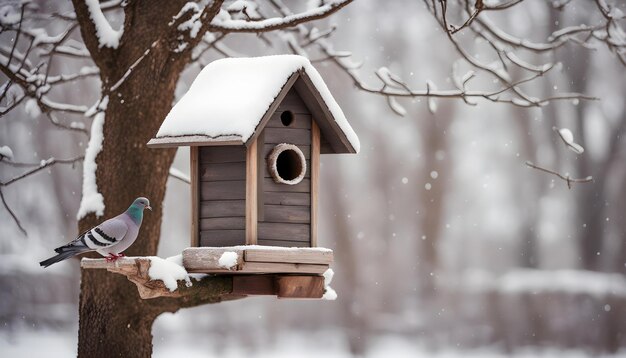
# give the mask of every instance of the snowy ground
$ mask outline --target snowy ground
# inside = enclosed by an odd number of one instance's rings
[[[323,344],[315,345],[319,340],[304,335],[283,336],[274,345],[258,351],[252,351],[231,346],[216,350],[212,346],[210,339],[202,340],[181,336],[170,339],[155,337],[154,357],[159,358],[182,356],[187,358],[212,357],[228,358],[243,357],[275,358],[290,357],[311,358],[315,357],[334,358],[351,357],[340,340],[327,337]],[[371,346],[366,357],[371,358],[383,357],[406,358],[434,357],[438,358],[477,357],[491,358],[504,357],[557,357],[561,358],[598,357],[626,357],[626,350],[614,356],[600,356],[578,351],[564,351],[553,349],[526,349],[511,355],[504,354],[493,348],[485,348],[461,351],[452,349],[434,352],[404,339],[391,336],[377,339]],[[61,332],[46,330],[22,330],[11,333],[0,332],[0,352],[2,357],[30,357],[45,356],[49,358],[76,356],[76,335],[72,332]]]

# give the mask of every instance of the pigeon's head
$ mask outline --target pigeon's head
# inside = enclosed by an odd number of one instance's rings
[[[135,199],[132,205],[133,206],[137,208],[143,209],[147,209],[152,210],[150,203],[148,199],[144,197],[137,197],[139,198]]]

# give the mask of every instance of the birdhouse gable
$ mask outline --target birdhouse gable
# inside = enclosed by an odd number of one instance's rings
[[[191,86],[189,90],[171,110],[156,135],[148,144],[151,147],[202,146],[249,145],[258,137],[277,111],[282,103],[296,101],[319,126],[322,138],[322,153],[357,153],[360,146],[358,138],[346,119],[340,107],[334,99],[320,75],[305,57],[293,55],[281,55],[252,58],[233,58],[214,61],[203,69]]]

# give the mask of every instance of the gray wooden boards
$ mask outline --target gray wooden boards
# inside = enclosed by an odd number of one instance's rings
[[[321,95],[305,71],[301,70],[294,74],[288,79],[283,88],[255,129],[255,133],[251,136],[245,144],[248,145],[254,141],[261,131],[267,128],[267,124],[274,115],[281,112],[279,105],[294,107],[293,112],[296,113],[300,112],[312,115],[320,129],[322,137],[322,153],[356,153],[356,151],[352,146],[342,129],[338,125]],[[298,98],[292,95],[297,92]]]
[[[297,274],[322,275],[329,267],[333,260],[333,252],[327,249],[319,248],[281,248],[252,245],[250,246],[217,247],[198,247],[188,248],[183,251],[183,265],[188,272],[220,274],[280,274],[284,273]],[[236,260],[231,258],[236,254]],[[226,259],[230,254],[231,260]]]
[[[258,219],[257,244],[286,247],[311,247],[311,164],[311,157],[315,154],[311,152],[313,119],[307,106],[295,89],[291,89],[284,96],[273,115],[264,124],[264,128],[258,138],[262,145],[262,156],[263,162],[259,167],[259,202],[260,214]],[[268,169],[267,157],[277,144],[288,143],[297,146],[304,155],[307,167],[302,181],[294,186],[275,182]]]
[[[246,164],[246,148],[242,146],[212,146],[198,148],[198,155],[197,159],[198,203],[197,227],[199,239],[197,243],[201,246],[229,246],[245,244],[245,236]]]

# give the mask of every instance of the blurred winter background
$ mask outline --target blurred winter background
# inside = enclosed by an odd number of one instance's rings
[[[250,298],[161,315],[153,328],[155,357],[184,356],[336,357],[497,356],[578,356],[626,355],[626,94],[626,68],[602,45],[588,50],[567,45],[556,52],[554,60],[560,62],[558,70],[526,89],[542,95],[575,90],[601,98],[597,101],[564,101],[529,110],[483,101],[472,107],[459,100],[438,100],[436,113],[430,113],[425,100],[400,100],[408,115],[400,118],[390,110],[384,98],[355,90],[350,78],[331,65],[316,64],[363,143],[360,155],[322,156],[320,245],[335,249],[334,286],[339,296],[336,301],[291,301],[268,298]],[[44,271],[37,265],[55,247],[77,235],[76,215],[81,193],[81,166],[56,166],[2,191],[29,234],[20,234],[5,208],[0,208],[0,356],[26,358],[45,351],[46,357],[67,357],[76,353],[80,275],[77,260],[56,265]],[[374,71],[384,65],[419,88],[429,80],[451,88],[451,73],[457,54],[421,1],[392,1],[360,0],[322,22],[319,26],[339,25],[332,39],[335,49],[352,50],[354,60],[364,61],[360,72],[367,81],[375,81]],[[85,150],[85,139],[77,134],[72,141],[33,111],[21,110],[0,119],[0,144],[12,147],[15,160],[38,161],[52,156],[67,157]],[[560,12],[544,1],[535,0],[497,18],[522,38],[546,38],[558,25],[590,16],[589,1]],[[168,257],[189,246],[189,185],[172,178],[168,184],[159,256]],[[249,55],[287,52],[286,48],[266,48],[252,35],[234,35],[225,42],[234,52]],[[527,160],[575,177],[593,176],[595,182],[568,187],[563,180],[524,166]],[[569,151],[551,127],[567,127],[586,150],[581,156]],[[95,101],[98,87],[70,86],[64,95],[69,100]],[[200,68],[192,65],[179,85],[178,95],[184,93]],[[188,173],[188,152],[180,149],[174,167]],[[0,178],[7,181],[21,169],[0,165]],[[67,8],[70,3],[37,1],[43,6]],[[475,41],[475,55],[480,56],[483,43]],[[59,69],[76,64],[58,60]],[[626,13],[626,3],[616,2]]]

